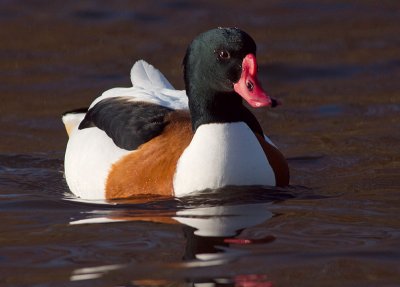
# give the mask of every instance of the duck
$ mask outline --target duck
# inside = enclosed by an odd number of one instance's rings
[[[70,111],[63,114],[62,119],[69,137],[65,152],[64,175],[70,190],[77,198],[105,200],[123,199],[146,195],[183,197],[200,191],[231,186],[272,186],[283,187],[289,184],[289,169],[286,159],[273,142],[265,135],[259,122],[244,102],[253,108],[274,107],[281,103],[267,94],[258,79],[258,67],[256,55],[256,43],[249,34],[237,28],[216,28],[199,34],[189,45],[183,60],[183,71],[185,90],[176,90],[161,72],[143,60],[136,61],[131,70],[132,87],[108,89],[92,102],[88,108]]]

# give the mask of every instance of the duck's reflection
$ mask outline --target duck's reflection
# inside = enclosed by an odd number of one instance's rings
[[[266,236],[262,238],[244,238],[241,234],[247,228],[263,223],[274,216],[268,209],[272,202],[263,202],[261,203],[242,204],[192,207],[186,208],[180,208],[171,216],[150,215],[146,216],[134,214],[130,211],[125,212],[120,209],[103,211],[103,216],[79,220],[71,222],[71,224],[83,224],[116,221],[149,221],[167,223],[178,223],[182,224],[183,233],[186,240],[185,250],[183,258],[185,268],[200,267],[206,267],[226,264],[247,253],[246,249],[236,247],[245,244],[267,243],[274,240],[274,236]],[[252,286],[272,286],[270,282],[265,280],[265,275],[241,275],[236,277],[224,278],[213,278],[198,280],[191,280],[191,284],[206,286],[246,286],[248,282]],[[145,285],[152,285],[148,279]],[[142,285],[142,281],[133,282]]]
[[[243,250],[228,248],[232,244],[247,244],[251,243],[251,239],[237,238],[244,229],[264,222],[274,216],[268,209],[269,203],[261,203],[259,204],[250,204],[223,206],[206,207],[192,208],[178,211],[174,219],[184,225],[183,229],[186,240],[186,246],[184,260],[191,260],[195,259],[205,261],[209,265],[216,264],[220,264],[233,259],[242,254]]]

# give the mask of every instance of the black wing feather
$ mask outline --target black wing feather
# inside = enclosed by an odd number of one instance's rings
[[[119,147],[128,150],[134,150],[144,143],[161,134],[164,128],[168,123],[165,119],[167,114],[173,111],[172,109],[150,103],[136,102],[132,102],[125,98],[110,98],[102,100],[88,111],[84,119],[79,125],[79,129],[83,129],[92,127],[96,127],[104,131],[114,142]]]

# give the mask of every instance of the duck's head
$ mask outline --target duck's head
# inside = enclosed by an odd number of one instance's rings
[[[217,28],[201,34],[195,38],[188,48],[184,61],[184,72],[185,82],[191,110],[195,109],[202,105],[206,105],[208,108],[218,106],[222,109],[225,104],[225,109],[229,109],[230,106],[241,105],[243,99],[253,107],[275,106],[279,103],[267,95],[261,86],[257,78],[256,45],[254,41],[247,33],[236,28]]]

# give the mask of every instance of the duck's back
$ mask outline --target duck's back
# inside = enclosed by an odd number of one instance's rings
[[[149,146],[153,139],[159,137],[163,132],[171,129],[166,129],[178,109],[180,115],[186,114],[185,119],[181,116],[180,124],[185,126],[190,124],[187,108],[187,99],[185,91],[176,91],[162,74],[152,66],[143,61],[138,61],[131,70],[132,88],[116,88],[106,91],[92,103],[86,113],[69,113],[63,116],[63,120],[68,132],[69,136],[65,157],[65,177],[72,192],[79,197],[89,199],[100,199],[116,197],[113,193],[106,190],[106,186],[113,186],[108,183],[109,178],[115,178],[109,175],[114,175],[113,168],[118,166],[118,162],[128,156],[140,154],[139,150],[145,145]],[[128,170],[123,175],[127,176]],[[135,193],[131,188],[130,192]]]

